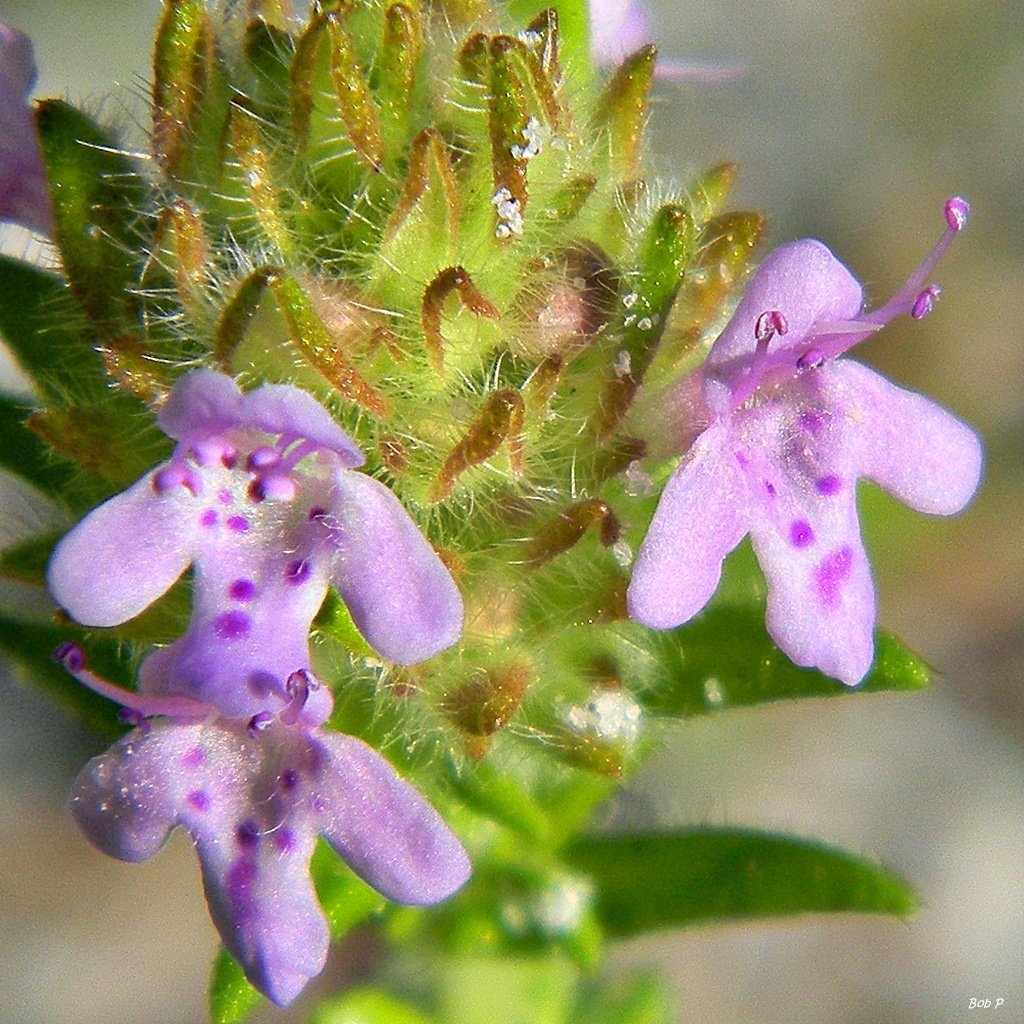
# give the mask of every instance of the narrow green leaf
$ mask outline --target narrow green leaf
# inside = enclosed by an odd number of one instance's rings
[[[608,81],[598,111],[598,121],[607,134],[610,172],[617,178],[624,181],[632,179],[638,171],[647,112],[647,103],[652,83],[657,51],[654,46],[648,45],[628,56]]]
[[[571,866],[589,873],[597,886],[598,913],[611,936],[632,936],[655,929],[716,921],[740,920],[816,912],[857,912],[907,916],[917,908],[917,900],[905,881],[873,861],[813,841],[752,831],[709,828],[653,834],[580,839],[565,852]]]
[[[658,209],[645,233],[636,266],[626,283],[628,289],[621,299],[623,310],[621,336],[615,362],[609,369],[597,412],[591,424],[599,439],[609,436],[622,421],[658,348],[670,310],[695,251],[696,234],[692,216],[686,208],[668,203]]]
[[[131,159],[119,150],[115,137],[68,103],[58,100],[44,100],[36,107],[36,122],[54,203],[55,225],[54,236],[61,254],[63,268],[82,307],[105,337],[115,337],[138,330],[138,301],[133,291],[139,273],[132,254],[138,241],[136,229],[146,188]]]
[[[264,998],[245,977],[241,967],[224,947],[220,947],[212,968],[208,992],[208,1004],[211,1024],[240,1024],[258,1007],[264,1002]]]
[[[713,607],[689,624],[675,631],[650,631],[629,622],[608,626],[589,657],[602,653],[613,660],[623,680],[627,682],[650,712],[683,717],[775,701],[816,697],[838,697],[883,691],[917,691],[930,685],[931,670],[893,636],[879,630],[876,636],[876,659],[870,674],[858,687],[851,688],[814,670],[797,667],[777,648],[766,633],[761,605]]]

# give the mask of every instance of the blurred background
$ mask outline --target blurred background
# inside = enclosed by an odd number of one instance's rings
[[[655,165],[671,180],[727,158],[743,171],[734,205],[763,209],[770,217],[771,244],[806,235],[822,239],[852,268],[876,303],[888,297],[939,235],[943,200],[957,192],[972,201],[972,221],[938,272],[944,299],[924,324],[896,323],[859,353],[898,383],[934,397],[980,429],[988,448],[987,476],[975,505],[959,520],[924,520],[874,492],[865,496],[867,540],[874,556],[882,622],[938,668],[938,681],[927,694],[738,711],[679,727],[631,790],[638,816],[661,823],[740,824],[815,836],[877,856],[916,882],[925,907],[909,923],[841,917],[666,934],[617,949],[618,964],[657,963],[668,972],[678,993],[679,1022],[954,1024],[976,1015],[988,1021],[1024,1020],[1024,411],[1024,25],[1019,0],[651,0],[655,37],[666,54],[744,67],[744,75],[722,86],[659,84],[653,118]],[[3,1024],[174,1024],[203,1021],[208,967],[215,945],[188,840],[180,834],[150,863],[130,867],[105,859],[76,832],[64,808],[66,788],[82,763],[105,745],[3,676],[0,736],[0,1019]],[[160,9],[156,0],[0,0],[0,18],[34,37],[40,73],[37,95],[63,95],[125,127],[129,141],[140,139],[151,34]],[[5,512],[9,528],[36,513],[22,503]],[[1005,999],[1000,1009],[969,1010],[970,999]],[[299,1020],[303,1003],[294,1015],[268,1014],[260,1020]]]

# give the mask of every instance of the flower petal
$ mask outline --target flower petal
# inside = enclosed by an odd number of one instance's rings
[[[921,395],[898,387],[868,368],[852,360],[837,360],[832,370],[838,391],[853,417],[862,421],[854,442],[859,471],[915,510],[936,515],[951,515],[962,511],[976,492],[982,474],[983,456],[981,441],[970,428],[938,404]]]
[[[461,632],[464,613],[461,596],[447,568],[392,492],[367,475],[341,469],[334,474],[334,490],[332,498],[332,542],[337,551],[332,578],[356,624],[369,644],[387,659],[406,665],[421,661],[455,643]]]
[[[742,540],[748,529],[745,513],[745,483],[731,450],[732,430],[727,422],[713,424],[698,438],[688,456],[667,484],[645,539],[639,551],[626,599],[630,617],[652,628],[669,629],[679,625],[700,612],[719,584],[723,559]]]
[[[272,384],[263,386],[245,395],[242,418],[245,427],[307,440],[337,453],[346,469],[363,465],[365,457],[352,439],[334,420],[324,407],[309,393],[288,385]]]
[[[861,286],[844,264],[821,242],[809,238],[780,246],[771,252],[757,270],[727,326],[710,350],[705,366],[707,373],[731,386],[737,377],[747,371],[755,349],[755,326],[761,313],[777,310],[783,314],[789,329],[783,339],[776,342],[776,347],[798,344],[814,326],[829,322],[847,320],[860,313],[863,299]]]
[[[52,231],[52,210],[46,175],[32,113],[27,101],[36,77],[31,41],[22,33],[0,22],[0,219],[8,219],[46,234]]]
[[[428,905],[447,898],[464,885],[471,872],[471,864],[462,845],[433,808],[412,785],[400,778],[390,764],[381,756],[357,738],[323,731],[318,738],[326,758],[318,790],[325,802],[320,831],[357,874],[387,898],[397,902],[414,905]]]
[[[330,935],[309,876],[309,863],[316,836],[315,771],[321,760],[316,743],[306,731],[275,726],[259,737],[250,736],[242,723],[156,721],[147,726],[148,732],[135,730],[86,766],[72,787],[72,810],[87,837],[102,851],[130,862],[144,859],[159,849],[173,825],[182,824],[192,836],[201,862],[204,888],[212,917],[228,950],[239,960],[251,982],[278,1005],[289,1003],[324,965]]]
[[[219,432],[238,425],[241,419],[243,396],[235,381],[224,374],[208,369],[198,369],[186,373],[176,381],[158,416],[159,427],[169,436],[179,441],[199,435]]]
[[[200,526],[184,493],[156,494],[151,473],[91,512],[59,542],[54,551],[46,575],[52,596],[78,621],[88,626],[110,626],[122,623],[140,613],[170,588],[192,561]]]
[[[875,603],[870,568],[860,537],[856,504],[856,479],[849,448],[858,426],[828,402],[830,367],[807,379],[792,381],[783,391],[783,400],[737,414],[737,428],[745,446],[743,450],[748,486],[745,500],[750,518],[752,543],[768,584],[767,625],[770,635],[795,664],[817,669],[852,686],[861,680],[872,664]]]

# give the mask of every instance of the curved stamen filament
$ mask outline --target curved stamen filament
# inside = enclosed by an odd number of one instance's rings
[[[96,675],[86,667],[85,656],[81,647],[73,643],[64,643],[54,651],[54,659],[65,668],[72,677],[93,691],[132,711],[148,717],[155,715],[180,718],[204,718],[217,711],[212,705],[185,697],[176,696],[154,697],[126,690]]]

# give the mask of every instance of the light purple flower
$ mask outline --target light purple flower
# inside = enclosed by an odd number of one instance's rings
[[[180,378],[159,414],[160,427],[179,443],[171,460],[92,512],[56,546],[47,577],[54,597],[79,623],[112,627],[141,613],[194,564],[192,620],[182,638],[150,655],[140,668],[139,691],[147,698],[177,698],[213,705],[228,718],[245,718],[294,706],[303,678],[311,678],[308,636],[311,622],[333,582],[365,639],[383,657],[405,665],[423,660],[454,643],[461,631],[464,606],[449,572],[390,490],[355,469],[364,458],[351,439],[308,393],[287,385],[266,385],[244,395],[229,376],[198,369]],[[313,687],[303,698],[299,714],[306,725],[322,724],[331,712],[331,694],[326,687]]]
[[[590,18],[590,50],[595,63],[601,68],[609,68],[618,64],[627,56],[651,41],[655,35],[650,14],[642,0],[589,0]],[[699,61],[686,61],[671,57],[663,58],[659,56],[654,74],[660,79],[715,84],[733,79],[744,72],[738,65],[719,64]]]
[[[147,859],[163,845],[171,829],[180,824],[190,833],[200,859],[204,888],[211,915],[225,945],[259,990],[280,1006],[289,1003],[324,966],[329,940],[329,930],[310,879],[309,864],[318,834],[322,835],[359,876],[391,901],[422,906],[448,898],[466,882],[472,867],[459,841],[414,787],[400,778],[388,762],[359,739],[331,731],[286,724],[281,718],[256,725],[210,717],[146,721],[86,765],[72,787],[71,804],[76,821],[96,848],[129,863]],[[79,675],[82,654],[69,645],[59,655]]]
[[[872,665],[875,601],[870,569],[859,532],[855,491],[858,478],[871,479],[916,510],[946,516],[964,509],[978,486],[982,465],[981,443],[970,429],[932,401],[899,388],[857,362],[838,357],[898,315],[925,316],[940,291],[926,282],[942,254],[967,221],[968,205],[957,197],[946,204],[947,228],[941,240],[894,298],[874,312],[862,312],[862,286],[822,243],[807,239],[776,248],[757,271],[727,327],[715,342],[704,365],[684,386],[692,398],[694,380],[702,387],[706,425],[666,487],[638,556],[627,597],[630,616],[651,628],[670,629],[697,615],[718,587],[723,559],[748,533],[768,583],[767,627],[776,642],[798,666],[812,666],[852,686],[860,681]]]
[[[45,170],[28,98],[35,81],[36,73],[31,41],[22,33],[0,22],[0,219],[13,221],[45,234],[52,233],[52,211]]]

